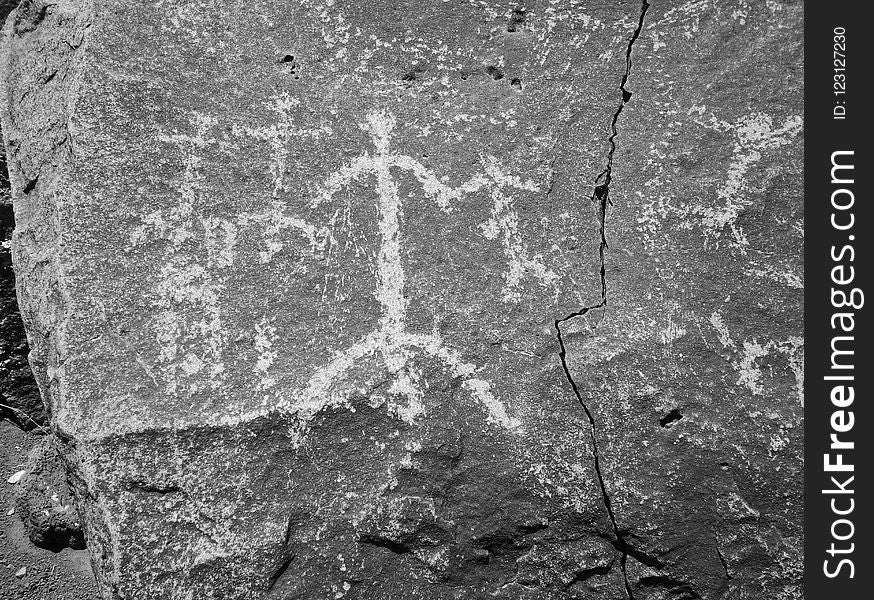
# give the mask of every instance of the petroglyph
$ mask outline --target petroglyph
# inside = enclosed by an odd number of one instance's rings
[[[202,160],[197,152],[213,142],[206,137],[209,129],[215,125],[215,119],[197,114],[194,125],[195,133],[191,136],[176,133],[159,136],[159,140],[176,146],[185,156],[177,204],[168,209],[154,211],[143,217],[143,224],[132,232],[131,241],[137,245],[145,242],[150,234],[168,242],[156,290],[159,311],[153,320],[159,351],[158,368],[168,394],[192,395],[205,387],[216,389],[221,385],[224,366],[222,355],[227,336],[222,321],[218,304],[224,286],[211,274],[214,268],[228,266],[234,262],[237,227],[228,220],[203,217],[197,209],[201,202]],[[205,260],[191,249],[189,241],[199,239],[207,252]],[[196,319],[185,318],[185,312],[198,315]]]
[[[270,173],[272,181],[271,200],[269,210],[259,213],[245,213],[238,215],[237,220],[241,226],[256,224],[264,228],[265,248],[259,252],[259,258],[262,263],[268,263],[283,247],[283,243],[278,238],[284,229],[291,229],[296,231],[310,242],[312,252],[323,250],[334,242],[329,227],[317,227],[299,218],[286,215],[287,207],[280,195],[286,190],[287,178],[287,150],[289,142],[296,138],[307,137],[318,137],[332,133],[331,129],[325,126],[312,129],[302,129],[295,126],[289,111],[299,104],[298,100],[290,97],[285,93],[271,99],[268,108],[279,116],[279,123],[257,128],[251,128],[235,125],[232,130],[235,136],[248,135],[267,142],[270,148]]]
[[[251,598],[521,598],[797,597],[799,575],[802,408],[800,122],[802,9],[796,3],[691,1],[610,3],[421,2],[414,6],[311,0],[295,3],[138,3],[56,0],[22,3],[5,30],[3,127],[15,200],[17,283],[37,375],[76,495],[97,581],[103,592],[131,599]]]
[[[267,318],[262,318],[256,325],[256,333],[254,341],[255,348],[258,353],[258,358],[255,367],[262,379],[258,382],[258,389],[261,391],[272,388],[276,383],[274,378],[270,376],[268,372],[279,354],[273,349],[273,345],[277,338],[276,329]]]
[[[781,126],[775,126],[772,117],[761,112],[747,115],[734,124],[720,120],[711,115],[709,121],[695,120],[700,126],[720,132],[733,132],[736,137],[732,160],[725,180],[717,190],[717,197],[722,205],[716,208],[705,205],[699,205],[693,208],[693,213],[699,216],[702,225],[707,235],[714,238],[720,237],[727,226],[733,239],[731,245],[743,252],[749,243],[742,229],[736,222],[741,212],[753,203],[747,192],[747,172],[762,159],[762,152],[788,144],[801,132],[802,120],[800,116],[787,117]],[[704,107],[694,107],[689,110],[689,114],[697,113],[703,115]]]
[[[374,295],[382,308],[377,330],[366,336],[351,347],[338,353],[333,360],[314,374],[305,389],[295,395],[288,408],[307,420],[326,406],[341,404],[347,400],[348,392],[337,391],[336,387],[358,362],[368,357],[380,356],[383,365],[395,379],[389,391],[406,397],[409,404],[406,411],[399,413],[411,420],[424,412],[420,374],[412,363],[412,358],[418,354],[440,361],[453,377],[460,377],[467,392],[486,409],[490,420],[508,429],[520,426],[518,419],[511,417],[503,403],[494,396],[488,382],[476,376],[477,367],[464,361],[459,351],[445,345],[436,330],[427,334],[413,333],[407,330],[406,319],[408,301],[404,295],[405,275],[402,260],[402,237],[403,203],[391,170],[395,168],[411,173],[422,186],[423,191],[444,211],[451,212],[453,200],[490,184],[490,180],[480,175],[457,188],[451,188],[440,181],[434,173],[412,157],[393,153],[390,149],[390,136],[397,121],[388,112],[371,112],[363,127],[371,136],[375,150],[374,155],[366,152],[329,176],[320,195],[313,202],[314,207],[330,201],[343,187],[368,176],[373,176],[378,199],[379,227],[381,242],[377,258],[377,285]],[[513,185],[517,180],[507,179]]]
[[[460,351],[446,346],[437,330],[417,334],[406,329],[407,300],[404,294],[405,278],[402,257],[403,202],[392,169],[411,174],[440,210],[451,214],[454,202],[469,194],[486,190],[493,202],[490,218],[479,227],[487,239],[500,241],[508,263],[503,299],[508,302],[519,301],[522,279],[531,276],[545,285],[556,285],[558,276],[544,265],[541,254],[531,255],[520,231],[519,218],[513,204],[512,192],[539,193],[536,183],[508,173],[493,156],[481,156],[482,171],[456,187],[449,186],[413,157],[391,151],[390,144],[396,118],[384,111],[371,112],[362,126],[370,135],[375,152],[366,151],[328,176],[310,205],[314,209],[333,200],[339,190],[373,176],[379,219],[380,246],[376,256],[377,283],[374,295],[382,310],[377,330],[336,355],[329,363],[316,371],[303,389],[274,401],[272,408],[297,413],[304,422],[327,406],[346,403],[350,391],[339,391],[340,385],[360,361],[377,357],[394,379],[387,391],[407,399],[406,407],[391,407],[396,414],[409,422],[424,413],[422,379],[413,359],[419,355],[439,361],[453,377],[460,377],[468,394],[485,408],[489,420],[510,430],[521,424],[494,395],[490,383],[476,375],[480,368],[464,360]],[[238,232],[253,226],[262,228],[264,248],[257,253],[262,263],[270,263],[284,246],[282,231],[291,230],[308,242],[311,255],[324,252],[336,243],[331,226],[319,226],[289,213],[282,196],[286,189],[286,156],[289,140],[302,135],[319,135],[324,131],[295,128],[287,112],[296,103],[286,95],[275,98],[269,107],[281,116],[279,124],[257,128],[234,126],[234,135],[249,135],[268,143],[270,150],[271,197],[267,211],[240,213],[233,221],[200,217],[197,211],[201,175],[196,150],[217,142],[206,139],[207,131],[216,124],[213,118],[196,117],[194,136],[175,134],[161,138],[187,150],[178,206],[149,213],[133,236],[134,243],[143,243],[151,231],[170,242],[172,249],[156,290],[162,310],[156,321],[156,336],[161,348],[167,393],[193,393],[202,387],[196,380],[209,364],[212,387],[218,385],[223,368],[221,354],[226,342],[218,304],[222,286],[212,272],[229,266],[235,261]],[[255,343],[258,354],[255,371],[261,378],[256,389],[264,392],[274,387],[277,379],[269,372],[276,366],[277,356],[271,347],[278,334],[265,318],[256,326]],[[193,254],[182,251],[184,243],[193,238],[201,239],[209,254],[204,265]],[[183,307],[196,308],[203,318],[188,324],[179,316]]]
[[[803,404],[804,394],[804,340],[799,336],[791,336],[784,340],[772,339],[762,343],[756,338],[744,340],[740,345],[733,340],[721,313],[717,311],[711,314],[709,322],[716,333],[723,350],[731,356],[731,363],[738,376],[735,385],[744,386],[753,396],[761,396],[765,391],[765,379],[774,377],[773,367],[764,370],[759,363],[774,351],[785,356],[788,368],[792,371],[795,379],[795,389],[799,404]]]
[[[649,165],[656,175],[646,181],[647,194],[638,191],[644,211],[640,219],[646,244],[657,248],[665,237],[664,223],[673,221],[679,230],[701,229],[707,247],[718,246],[723,240],[731,248],[744,256],[750,244],[743,229],[737,222],[740,217],[754,202],[750,187],[749,174],[768,152],[792,143],[802,130],[802,117],[795,115],[786,117],[781,125],[775,124],[772,116],[761,112],[751,113],[730,122],[717,118],[705,106],[695,105],[689,108],[677,109],[686,113],[692,123],[699,127],[725,135],[732,135],[731,157],[726,171],[717,175],[721,180],[715,190],[702,193],[696,202],[689,202],[675,196],[667,152],[673,142],[667,137],[651,147]],[[796,288],[800,283],[800,276],[787,269],[779,269],[773,265],[758,268],[752,261],[747,274],[768,279],[779,279]],[[684,133],[678,127],[685,124],[678,121],[671,125],[678,128],[669,135],[676,136]]]
[[[508,263],[508,270],[505,275],[506,285],[504,292],[504,301],[509,302],[519,301],[521,295],[519,288],[522,278],[527,275],[533,276],[545,283],[554,285],[558,279],[558,275],[544,265],[541,255],[531,255],[519,231],[519,216],[513,206],[513,198],[505,193],[504,189],[538,192],[538,188],[532,180],[522,181],[519,177],[509,175],[503,171],[495,158],[490,156],[482,159],[485,175],[476,179],[477,184],[487,186],[494,204],[491,217],[481,228],[485,236],[490,239],[501,238]]]

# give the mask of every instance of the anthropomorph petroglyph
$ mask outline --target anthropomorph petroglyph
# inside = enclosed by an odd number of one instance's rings
[[[802,130],[803,122],[799,115],[787,115],[780,124],[773,116],[760,112],[746,114],[730,122],[718,118],[704,106],[694,105],[684,109],[693,124],[731,139],[731,158],[723,172],[708,173],[710,181],[721,181],[712,189],[705,187],[697,191],[693,202],[689,202],[677,196],[677,191],[672,182],[669,142],[663,139],[649,149],[648,173],[652,173],[645,186],[648,192],[636,191],[643,209],[640,219],[642,239],[648,248],[658,248],[667,237],[666,223],[674,223],[677,228],[685,230],[700,230],[706,247],[719,247],[720,243],[744,256],[751,244],[740,222],[741,217],[753,204],[755,196],[754,188],[762,186],[762,177],[772,177],[767,168],[751,176],[761,161],[779,148],[791,145]],[[780,256],[769,256],[767,265],[752,257],[747,262],[747,275],[764,279],[778,279],[797,289],[802,285],[800,274],[793,271],[791,266],[773,264]],[[799,220],[796,225],[800,234],[803,225]],[[758,180],[756,187],[750,184]]]
[[[701,220],[705,233],[712,237],[719,237],[726,227],[732,235],[731,245],[743,253],[749,243],[743,230],[737,223],[738,217],[752,202],[748,193],[747,172],[762,159],[762,152],[788,145],[801,130],[802,122],[801,116],[790,116],[785,119],[782,125],[776,127],[771,116],[763,113],[755,113],[744,116],[737,123],[730,123],[718,119],[711,115],[709,121],[695,120],[700,126],[723,133],[733,132],[736,137],[732,160],[725,180],[716,191],[719,203],[717,207],[698,205],[694,207],[694,212]],[[690,115],[696,113],[701,117],[706,109],[702,106],[695,106],[688,111]]]
[[[405,276],[402,258],[403,203],[394,172],[411,174],[441,211],[452,213],[454,202],[469,194],[486,190],[494,203],[489,219],[479,226],[484,237],[501,242],[507,262],[503,300],[509,302],[520,300],[524,277],[534,278],[542,286],[557,286],[558,275],[544,265],[541,255],[532,255],[522,237],[513,193],[538,193],[537,184],[506,172],[494,156],[481,157],[482,170],[457,187],[449,186],[413,157],[391,151],[391,134],[397,122],[387,111],[371,112],[362,127],[370,135],[375,151],[366,151],[328,176],[310,204],[313,209],[333,201],[338,192],[351,184],[373,179],[379,222],[380,245],[376,257],[376,288],[374,295],[382,309],[377,328],[317,370],[302,389],[271,402],[271,409],[295,412],[306,422],[326,406],[344,404],[350,392],[340,391],[353,368],[365,360],[374,360],[392,376],[389,394],[406,398],[407,406],[394,410],[401,418],[411,421],[425,412],[422,376],[414,358],[419,356],[436,360],[454,377],[460,378],[467,393],[485,409],[490,421],[512,430],[521,424],[494,395],[490,383],[477,375],[478,367],[463,360],[459,351],[446,345],[436,329],[426,333],[409,331],[406,324],[408,302],[404,294]],[[293,136],[326,134],[321,127],[318,131],[297,129],[288,114],[295,100],[280,96],[269,108],[280,115],[280,124],[257,128],[233,127],[234,135],[249,135],[267,142],[270,148],[271,201],[266,211],[240,213],[236,218],[215,223],[196,215],[194,208],[200,176],[196,151],[210,143],[204,135],[213,122],[203,117],[197,120],[196,136],[167,135],[165,140],[185,148],[188,157],[180,191],[182,199],[178,207],[149,214],[135,236],[137,243],[144,240],[148,229],[171,242],[174,257],[179,253],[183,242],[194,235],[201,236],[210,256],[202,266],[188,256],[189,270],[197,269],[208,288],[195,299],[184,295],[198,281],[168,289],[166,283],[158,287],[164,321],[173,322],[158,331],[159,341],[172,349],[179,345],[185,327],[176,322],[174,303],[190,308],[202,305],[206,321],[188,328],[210,334],[200,353],[190,344],[181,371],[175,367],[165,374],[168,392],[196,391],[197,385],[180,385],[181,375],[196,374],[190,367],[220,364],[223,342],[217,305],[218,284],[207,276],[207,270],[228,267],[235,259],[238,233],[253,226],[263,229],[264,248],[257,253],[261,263],[270,263],[283,248],[282,231],[291,231],[309,241],[309,253],[327,253],[335,242],[331,225],[317,226],[298,216],[290,215],[282,196],[286,191],[286,153]],[[266,347],[266,330],[274,340],[282,334],[261,324],[256,334],[260,352],[255,371],[264,380],[255,387],[262,392],[276,385],[276,352]],[[178,280],[165,276],[165,283]],[[165,360],[172,362],[177,352]],[[167,268],[179,261],[173,258]]]
[[[503,191],[508,188],[533,192],[537,192],[538,188],[531,180],[523,181],[517,176],[509,175],[502,170],[496,158],[489,156],[482,160],[485,174],[477,177],[474,181],[488,188],[493,204],[491,218],[480,226],[484,234],[489,239],[501,238],[508,263],[508,269],[505,275],[504,301],[516,302],[521,298],[520,286],[522,279],[527,275],[532,275],[548,285],[553,285],[557,293],[558,289],[555,285],[559,276],[545,266],[540,255],[531,255],[519,231],[519,216],[513,205],[513,198]]]
[[[230,266],[234,262],[237,227],[229,220],[202,216],[197,209],[200,199],[203,176],[198,151],[215,142],[207,138],[208,130],[216,124],[213,119],[198,114],[193,136],[179,134],[163,135],[158,139],[176,146],[184,155],[184,170],[181,177],[178,203],[167,210],[150,212],[132,235],[132,243],[143,243],[150,232],[167,242],[167,260],[162,266],[156,291],[160,310],[155,318],[154,325],[159,348],[158,367],[169,394],[191,395],[204,388],[215,389],[220,385],[224,367],[222,353],[226,344],[226,333],[220,314],[219,301],[223,286],[209,274],[214,269]],[[191,251],[189,241],[200,237],[206,252],[205,258]],[[199,319],[187,319],[182,316],[185,311],[199,315]]]
[[[281,199],[286,187],[288,167],[286,158],[288,145],[293,139],[304,137],[316,138],[333,133],[328,126],[304,129],[296,127],[288,111],[300,102],[284,93],[274,98],[269,105],[270,110],[279,115],[280,119],[278,123],[266,127],[248,128],[237,126],[233,128],[234,135],[250,135],[267,142],[270,148],[270,172],[272,183],[270,207],[267,211],[255,214],[251,213],[240,214],[237,220],[243,226],[254,223],[264,226],[265,248],[259,252],[259,258],[262,263],[267,263],[284,247],[279,237],[283,229],[295,229],[310,242],[312,249],[322,249],[332,242],[330,229],[324,226],[316,227],[297,217],[287,215],[285,202]]]
[[[410,172],[421,183],[423,191],[445,211],[451,211],[451,201],[489,184],[488,178],[477,177],[457,188],[446,186],[432,172],[410,156],[393,153],[390,149],[390,135],[396,120],[386,112],[370,113],[364,127],[371,135],[375,148],[374,155],[366,152],[342,167],[328,178],[322,192],[314,201],[315,206],[328,201],[343,187],[366,176],[374,177],[377,196],[381,245],[377,257],[377,285],[375,296],[381,306],[382,313],[376,330],[341,352],[311,377],[307,386],[295,396],[291,408],[302,415],[313,415],[326,406],[344,401],[343,395],[334,388],[356,363],[368,357],[378,357],[394,379],[388,392],[406,397],[409,405],[400,415],[411,420],[424,412],[421,375],[412,359],[416,354],[439,360],[454,377],[459,377],[472,398],[476,399],[488,412],[489,419],[505,428],[514,429],[520,425],[519,421],[509,415],[504,404],[493,395],[490,384],[485,380],[476,376],[477,367],[464,361],[458,351],[444,344],[436,330],[430,333],[417,333],[407,330],[406,319],[408,302],[404,295],[405,276],[401,257],[403,204],[392,169]]]

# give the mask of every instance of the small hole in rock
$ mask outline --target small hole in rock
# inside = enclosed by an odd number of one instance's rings
[[[510,15],[507,26],[507,31],[512,33],[518,31],[519,26],[524,25],[526,18],[526,8],[518,7],[513,9]]]
[[[599,201],[603,201],[607,198],[609,191],[609,186],[607,183],[596,186],[594,191],[596,197]]]
[[[668,428],[674,423],[682,419],[683,415],[677,409],[673,409],[660,419],[659,422],[660,426],[664,428]]]
[[[623,102],[627,103],[631,98],[632,97],[632,93],[626,90],[623,90]]]
[[[34,178],[27,181],[23,187],[22,191],[25,195],[31,192],[35,189],[39,179],[39,175]]]
[[[503,78],[505,74],[501,70],[494,66],[488,66],[485,70],[487,74],[488,74],[495,80],[499,80]]]
[[[300,65],[292,54],[287,54],[280,58],[278,62],[288,67],[288,71],[293,77],[296,80],[301,79],[297,69]]]
[[[402,81],[408,82],[412,82],[418,80],[422,74],[423,74],[427,71],[427,67],[422,65],[418,65],[406,73],[402,77]]]
[[[511,86],[512,86],[520,90],[522,89],[521,79],[517,78],[513,78],[511,81]]]

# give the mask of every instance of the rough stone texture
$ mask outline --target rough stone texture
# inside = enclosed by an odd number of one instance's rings
[[[802,7],[799,3],[653,3],[634,53],[634,64],[628,86],[634,95],[621,114],[605,234],[610,250],[606,253],[607,305],[566,324],[575,334],[565,338],[572,375],[596,420],[605,477],[620,534],[629,548],[628,572],[635,598],[801,598],[802,561],[803,256],[802,131]]]
[[[800,6],[776,3],[472,2],[131,3],[118,0],[25,0],[5,25],[3,122],[16,205],[15,262],[35,371],[70,471],[104,598],[482,598],[545,599],[774,598],[797,596],[800,553],[800,76]]]
[[[31,451],[26,469],[27,473],[17,487],[16,510],[25,526],[25,530],[32,543],[41,548],[57,551],[63,548],[84,549],[85,545],[81,521],[68,485],[66,465],[57,447],[57,442],[55,436],[46,436]]]

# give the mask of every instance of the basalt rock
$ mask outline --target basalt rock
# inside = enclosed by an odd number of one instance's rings
[[[652,3],[634,53],[627,89],[634,94],[620,115],[605,222],[607,304],[563,324],[572,376],[595,419],[604,476],[618,530],[629,557],[627,569],[634,598],[802,598],[803,219],[802,168],[802,5],[767,1],[744,9],[729,3]]]
[[[32,364],[49,408],[104,598],[442,598],[582,599],[744,597],[794,593],[792,545],[797,542],[799,444],[797,271],[798,81],[765,95],[741,70],[799,65],[798,8],[771,3],[740,18],[723,6],[643,3],[250,2],[243,5],[109,0],[24,1],[4,29],[3,121],[16,206],[15,257],[23,312],[33,345]],[[781,57],[767,66],[750,53],[738,67],[732,56],[757,44]],[[750,281],[767,288],[768,299],[743,295]]]
[[[54,551],[58,551],[64,548],[85,549],[85,544],[81,520],[76,509],[67,478],[68,470],[58,449],[56,437],[46,435],[34,449],[29,457],[26,474],[17,488],[16,511],[24,524],[29,539],[37,546]]]

